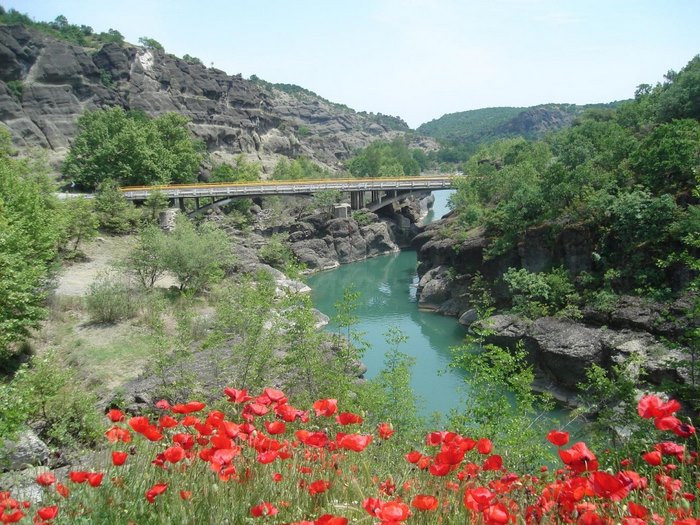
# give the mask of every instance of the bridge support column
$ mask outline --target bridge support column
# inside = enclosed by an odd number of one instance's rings
[[[200,199],[199,197],[195,197],[195,211],[199,210],[200,206]]]
[[[374,204],[380,204],[382,201],[383,191],[375,190],[374,189],[371,193],[371,202]]]
[[[364,208],[364,191],[352,191],[351,194],[351,208],[354,210],[358,210]]]
[[[177,198],[178,202],[178,206],[184,213],[186,210],[185,204],[185,200],[183,197],[179,197]]]

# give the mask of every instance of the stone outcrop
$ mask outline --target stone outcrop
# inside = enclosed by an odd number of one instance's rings
[[[164,52],[123,44],[110,43],[95,51],[76,46],[22,26],[0,26],[0,116],[18,148],[39,147],[48,150],[55,165],[64,156],[77,132],[77,119],[83,112],[117,105],[129,110],[141,110],[154,117],[167,112],[178,112],[191,120],[190,127],[195,136],[203,140],[214,159],[226,161],[241,153],[270,169],[281,156],[294,157],[303,155],[334,171],[354,151],[379,138],[390,139],[409,129],[399,118],[388,122],[384,116],[356,112],[344,106],[331,103],[303,89],[291,94],[280,91],[270,84],[250,81],[201,64],[192,64]],[[425,148],[436,147],[434,141],[422,138]]]
[[[669,349],[659,340],[647,332],[628,330],[612,330],[608,328],[587,326],[576,322],[548,317],[530,321],[517,316],[500,314],[478,322],[491,331],[485,342],[513,349],[518,342],[522,342],[530,360],[534,364],[558,385],[573,390],[577,384],[586,379],[586,370],[594,364],[604,367],[622,363],[634,355],[638,357],[647,380],[657,385],[668,379],[682,383],[686,381],[686,370],[677,364],[690,358],[680,350]]]
[[[32,466],[43,465],[47,464],[50,456],[50,452],[48,446],[31,430],[24,430],[14,437],[10,439],[2,439],[3,451],[0,455],[0,470],[21,470]]]

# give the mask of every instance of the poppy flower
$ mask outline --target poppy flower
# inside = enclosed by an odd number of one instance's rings
[[[380,438],[385,440],[390,438],[394,433],[393,426],[389,423],[380,423],[377,428],[377,431]]]
[[[20,521],[25,515],[22,511],[18,510],[14,510],[13,512],[9,513],[5,513],[5,511],[0,511],[0,520],[3,524],[16,523]]]
[[[618,476],[614,476],[606,472],[600,471],[596,471],[591,474],[591,482],[593,490],[596,496],[614,501],[619,501],[625,498],[629,493],[629,486],[624,483]]]
[[[321,516],[314,522],[310,525],[348,525],[348,519],[343,517],[335,516],[328,514],[326,514]]]
[[[501,470],[503,463],[502,456],[494,454],[488,457],[482,466],[483,470],[489,471],[490,470]]]
[[[87,481],[89,473],[84,471],[70,471],[69,473],[69,477],[72,482],[77,483],[83,483]]]
[[[185,457],[186,453],[184,449],[181,446],[177,445],[168,448],[162,453],[166,461],[174,464],[179,462]]]
[[[147,490],[145,496],[149,503],[154,503],[156,497],[163,494],[167,490],[168,486],[166,483],[161,483],[157,484],[154,484],[151,488]]]
[[[547,440],[554,445],[559,447],[563,446],[567,444],[569,440],[569,433],[564,431],[552,430],[547,435]]]
[[[49,520],[53,519],[57,516],[59,511],[59,507],[55,505],[44,507],[37,510],[37,515],[43,520]]]
[[[435,496],[419,494],[414,497],[411,503],[411,506],[419,510],[424,511],[429,511],[436,510],[439,505],[439,500]]]
[[[228,387],[224,388],[224,394],[229,398],[229,402],[236,403],[244,403],[252,399],[248,394],[248,391],[245,389],[241,389],[241,390]]]
[[[272,402],[279,404],[284,404],[287,400],[287,398],[283,392],[279,390],[272,388],[265,388],[263,391],[263,395],[269,399]]]
[[[115,443],[119,441],[126,443],[130,443],[132,439],[131,434],[127,429],[125,429],[115,426],[113,426],[105,432],[105,436],[110,443]]]
[[[308,485],[308,490],[309,494],[313,496],[314,495],[323,493],[327,491],[330,487],[330,482],[326,480],[317,480]]]
[[[337,412],[337,399],[321,399],[314,402],[313,405],[314,410],[317,417],[323,416],[328,418]]]
[[[474,489],[466,489],[464,497],[464,506],[470,510],[477,511],[482,511],[490,506],[495,496],[491,491],[484,487],[479,487]]]
[[[44,486],[49,486],[53,484],[56,480],[55,475],[51,472],[46,471],[40,474],[36,477],[36,481],[39,485]]]
[[[165,399],[161,399],[155,403],[155,406],[160,409],[165,410],[169,410],[171,407],[170,403],[166,400]]]
[[[336,415],[336,420],[340,425],[359,424],[363,423],[363,418],[356,414],[348,412],[344,412]]]
[[[338,446],[341,448],[351,450],[355,452],[360,452],[366,448],[372,441],[372,435],[350,434],[340,436],[340,439],[336,438]]]
[[[177,420],[168,414],[164,414],[159,418],[158,425],[161,429],[166,428],[174,428],[179,424]]]
[[[87,481],[89,485],[93,487],[97,487],[101,485],[104,475],[104,473],[88,473],[87,476]]]
[[[128,456],[129,455],[125,452],[117,451],[112,451],[111,455],[112,457],[112,461],[113,465],[118,466],[120,466],[124,464]]]
[[[411,514],[409,506],[402,502],[397,500],[395,501],[389,501],[382,504],[377,517],[385,521],[391,523],[405,521]]]
[[[584,442],[577,442],[569,449],[559,449],[558,452],[560,457],[564,463],[577,473],[581,473],[587,471],[594,471],[598,469],[598,462],[596,457],[587,447]]]
[[[325,446],[328,442],[328,438],[325,433],[321,432],[310,432],[306,430],[302,429],[297,431],[295,435],[301,442],[308,446],[313,447],[321,448]]]
[[[70,492],[68,488],[64,485],[62,483],[58,482],[57,484],[56,482],[56,492],[63,497],[66,498],[69,496]]]
[[[270,422],[265,422],[264,424],[269,434],[274,435],[283,434],[286,430],[286,426],[284,422],[278,421],[274,421]]]
[[[181,500],[186,501],[190,499],[193,492],[185,490],[180,490],[179,495]]]
[[[264,502],[251,508],[250,512],[253,517],[272,516],[278,514],[278,510],[275,506],[268,502]]]
[[[117,409],[110,409],[107,413],[107,417],[113,422],[120,422],[125,420],[125,416],[124,414],[121,410]]]
[[[647,463],[652,466],[657,466],[661,465],[662,461],[662,457],[661,453],[657,450],[650,452],[648,452],[642,455],[642,459]]]
[[[507,509],[503,503],[499,503],[489,506],[484,512],[484,516],[485,520],[488,525],[504,525],[510,522],[511,517]]]
[[[493,444],[489,439],[485,438],[480,438],[477,443],[477,449],[480,454],[485,455],[490,454],[493,448]]]

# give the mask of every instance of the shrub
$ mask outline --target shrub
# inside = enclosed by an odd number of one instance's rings
[[[554,315],[566,317],[581,317],[577,305],[579,298],[574,287],[563,268],[557,268],[550,272],[534,273],[530,272],[525,269],[517,269],[511,268],[502,276],[509,288],[512,298],[512,305],[514,311],[532,319],[545,316]]]
[[[89,286],[88,293],[86,297],[86,306],[92,322],[97,323],[113,323],[133,317],[137,314],[138,301],[135,297],[134,292],[124,281],[116,276],[107,274],[99,277]]]

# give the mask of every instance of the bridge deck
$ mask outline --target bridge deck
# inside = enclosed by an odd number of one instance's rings
[[[126,199],[137,201],[144,200],[154,191],[159,191],[171,198],[187,198],[210,197],[216,198],[271,195],[309,194],[327,190],[337,190],[343,192],[382,191],[394,190],[401,191],[436,190],[452,188],[452,176],[431,177],[421,177],[346,179],[304,180],[292,181],[268,181],[233,183],[214,183],[156,186],[122,187],[121,190]]]

